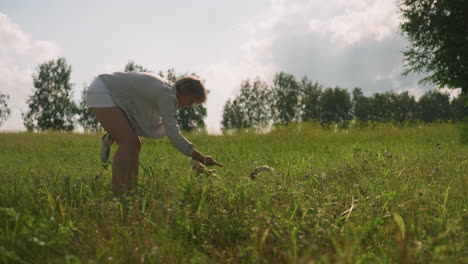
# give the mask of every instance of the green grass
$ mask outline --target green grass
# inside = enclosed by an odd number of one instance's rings
[[[212,155],[226,166],[217,170],[218,177],[197,176],[190,170],[188,158],[177,152],[166,140],[143,140],[138,194],[124,199],[113,199],[110,169],[104,169],[99,160],[100,135],[88,135],[57,133],[32,134],[26,133],[0,134],[0,262],[37,263],[100,263],[104,262],[125,263],[428,263],[468,263],[466,244],[468,147],[460,144],[457,125],[442,124],[400,128],[384,125],[380,127],[334,131],[303,124],[260,135],[247,132],[228,136],[186,135],[203,153]],[[276,171],[260,173],[253,181],[248,175],[259,165],[270,165]]]

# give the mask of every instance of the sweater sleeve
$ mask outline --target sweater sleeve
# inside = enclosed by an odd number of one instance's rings
[[[159,96],[158,99],[158,103],[159,109],[163,124],[165,128],[167,136],[172,145],[185,155],[190,157],[193,151],[194,145],[183,136],[177,123],[176,114],[176,106],[175,101],[163,96]]]

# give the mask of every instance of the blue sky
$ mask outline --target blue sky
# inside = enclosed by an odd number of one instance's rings
[[[175,0],[169,1],[35,1],[3,0],[0,5],[0,92],[9,94],[12,115],[0,130],[23,130],[21,112],[27,110],[25,101],[32,92],[32,75],[40,62],[64,56],[72,67],[72,81],[75,85],[74,92],[77,101],[85,82],[89,83],[97,74],[122,70],[129,59],[156,72],[172,68],[181,73],[196,73],[205,79],[207,88],[211,91],[207,102],[209,131],[218,132],[224,102],[238,93],[241,80],[260,76],[269,83],[276,72],[284,71],[295,75],[299,78],[306,75],[311,79],[327,86],[339,86],[350,89],[361,87],[367,95],[388,90],[408,91],[417,97],[433,87],[417,85],[418,76],[402,77],[403,59],[401,52],[407,45],[406,40],[399,35],[397,29],[399,21],[395,0],[250,0],[222,1],[210,0],[188,1]]]

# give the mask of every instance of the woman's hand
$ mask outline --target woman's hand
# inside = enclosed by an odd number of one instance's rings
[[[220,163],[216,161],[213,157],[209,156],[205,156],[205,165],[207,166],[211,166],[216,165],[222,167],[223,167],[223,164]]]
[[[209,156],[204,156],[194,148],[191,155],[191,158],[201,163],[206,166],[211,166],[216,165],[222,167],[224,165],[216,161],[213,157]]]

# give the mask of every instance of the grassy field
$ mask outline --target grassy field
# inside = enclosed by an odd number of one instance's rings
[[[167,140],[143,140],[138,194],[118,200],[112,197],[110,168],[105,169],[99,161],[100,135],[54,133],[34,134],[0,134],[0,260],[4,263],[81,263],[304,263],[467,263],[467,204],[468,147],[460,145],[457,126],[448,124],[401,128],[389,126],[335,131],[304,125],[278,129],[263,135],[244,133],[222,136],[186,135],[202,153],[212,155],[226,166],[217,170],[217,177],[207,175],[197,176],[190,170],[188,158],[177,152]],[[276,171],[260,173],[253,180],[248,176],[259,165],[270,165]]]

